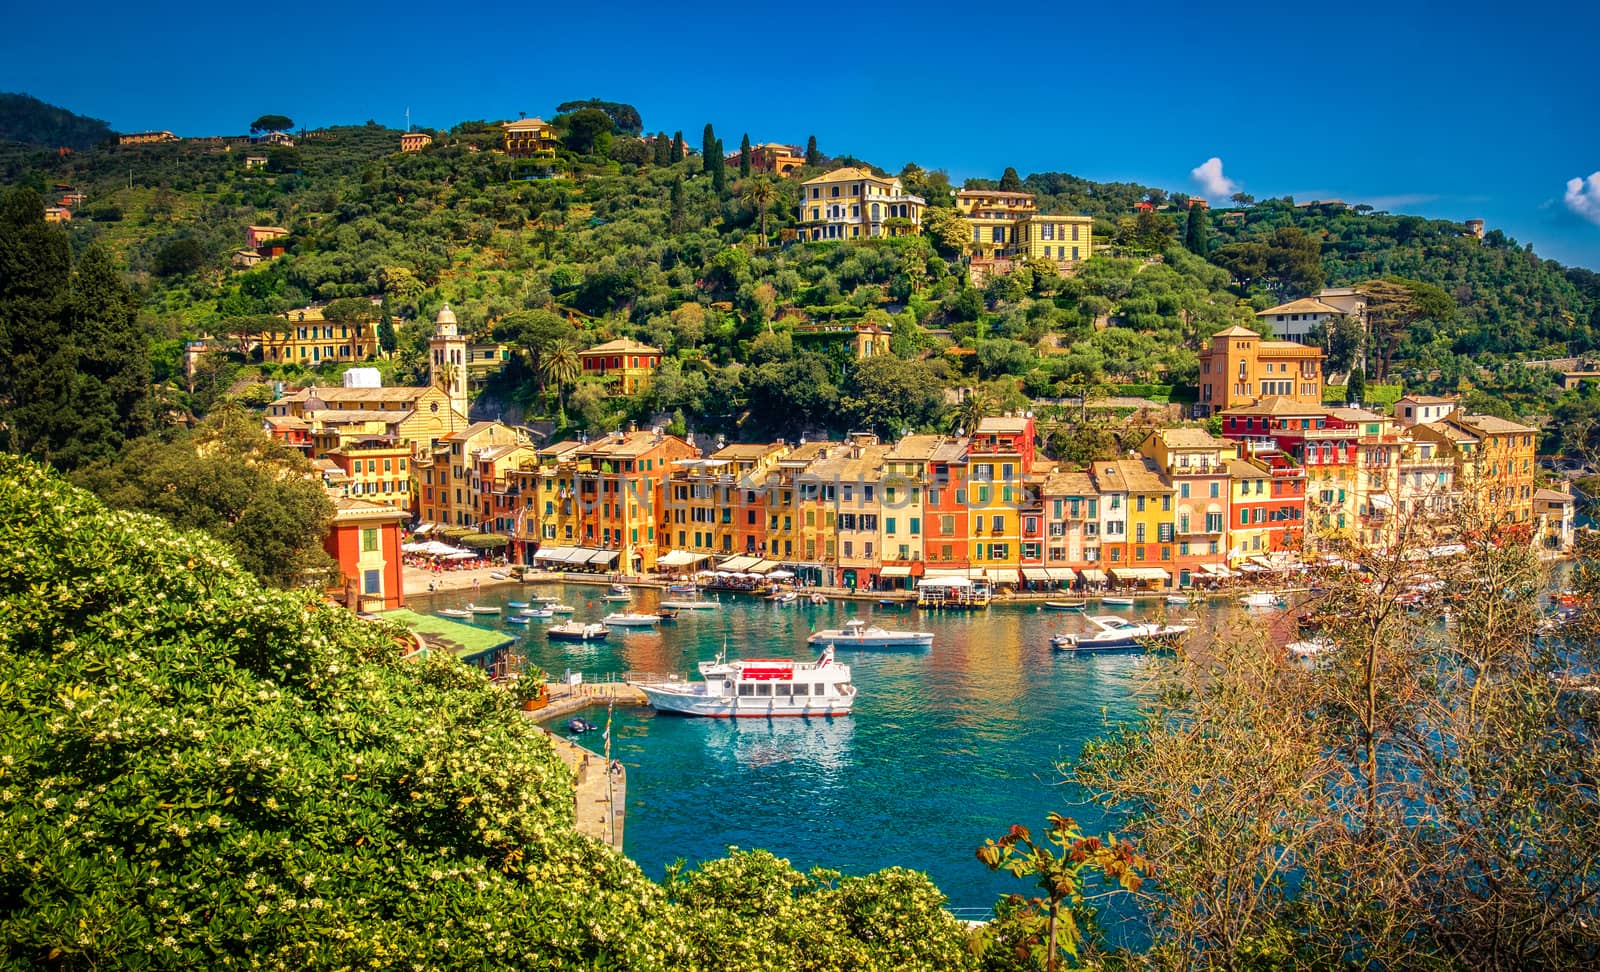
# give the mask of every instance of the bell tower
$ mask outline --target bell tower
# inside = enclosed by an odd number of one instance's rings
[[[437,314],[435,332],[430,339],[430,383],[442,389],[448,397],[452,408],[465,419],[468,415],[469,403],[467,387],[468,380],[466,364],[467,340],[460,334],[454,312],[445,304]]]

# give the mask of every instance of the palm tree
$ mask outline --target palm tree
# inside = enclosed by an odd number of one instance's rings
[[[764,178],[746,180],[741,197],[743,203],[757,212],[760,223],[760,230],[763,246],[767,240],[767,212],[771,205],[777,200],[778,192],[772,182]]]
[[[576,348],[568,342],[560,341],[552,345],[543,352],[539,365],[540,377],[547,382],[556,385],[559,402],[564,409],[564,391],[566,386],[575,382],[581,371],[581,363]]]
[[[968,435],[973,434],[982,420],[994,411],[997,404],[991,395],[981,390],[973,390],[967,394],[955,410],[952,417],[953,427]]]

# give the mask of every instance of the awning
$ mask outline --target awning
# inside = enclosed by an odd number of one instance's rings
[[[588,551],[582,548],[564,547],[552,547],[539,549],[534,556],[536,560],[541,560],[553,563],[581,563],[587,560]]]
[[[437,524],[430,522],[426,522],[417,526],[413,532],[417,535],[424,535],[437,528]]]
[[[1058,582],[1070,584],[1076,581],[1077,575],[1073,569],[1065,567],[1052,567],[1047,569],[1051,579]]]
[[[991,568],[983,571],[985,579],[994,584],[1016,584],[1018,580],[1018,570],[1014,568],[995,569]]]
[[[1108,579],[1106,573],[1097,569],[1090,568],[1079,571],[1086,582],[1095,583],[1104,583]]]
[[[1251,563],[1259,565],[1264,568],[1270,570],[1281,569],[1267,557],[1260,555],[1251,555],[1249,559]]]
[[[1166,581],[1170,576],[1166,570],[1156,567],[1113,567],[1109,572],[1119,581]]]
[[[1204,573],[1224,578],[1233,576],[1233,572],[1224,565],[1218,564],[1203,564],[1198,568]]]
[[[1048,569],[1040,567],[1022,567],[1021,572],[1024,579],[1031,582],[1048,582],[1054,580]]]
[[[942,576],[925,576],[918,585],[919,588],[965,588],[971,586],[971,581],[964,575],[946,575]]]
[[[776,562],[761,559],[744,569],[748,572],[755,575],[764,575],[777,568],[780,565]]]
[[[580,548],[582,553],[586,555],[582,561],[575,559],[569,562],[576,563],[582,562],[592,565],[608,564],[616,560],[619,555],[619,551],[611,550],[596,550],[584,548]]]
[[[718,564],[718,569],[733,572],[740,572],[748,570],[757,563],[761,562],[761,558],[741,555],[732,557]]]
[[[1374,493],[1369,498],[1369,503],[1372,509],[1393,509],[1393,501],[1387,494],[1381,493]]]
[[[657,566],[670,568],[688,566],[710,558],[708,554],[703,554],[679,550],[672,550],[657,559]]]
[[[882,568],[880,572],[880,577],[907,577],[911,576],[911,567],[907,565],[890,565]]]
[[[955,577],[965,579],[968,577],[968,571],[963,568],[926,568],[924,574],[925,579],[948,578]]]

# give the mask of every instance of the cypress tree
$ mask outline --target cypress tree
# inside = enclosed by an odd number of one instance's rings
[[[704,128],[702,142],[702,168],[704,172],[709,174],[722,167],[722,161],[717,145],[718,143],[711,123],[707,123]]]
[[[820,164],[822,157],[817,147],[816,135],[809,136],[805,153],[806,164],[814,166]]]
[[[1346,390],[1346,403],[1352,405],[1362,403],[1365,396],[1365,379],[1364,370],[1355,367],[1351,372],[1347,381]]]
[[[145,336],[137,325],[134,298],[105,247],[95,244],[86,249],[74,270],[71,301],[72,333],[77,346],[79,379],[99,386],[80,407],[80,411],[105,410],[110,435],[93,438],[80,436],[77,446],[83,460],[103,457],[120,448],[123,440],[144,434],[152,425],[149,397],[151,371]]]
[[[665,132],[658,132],[653,142],[653,160],[656,165],[667,165],[671,163],[671,141]]]
[[[76,417],[77,355],[66,326],[69,299],[70,255],[66,232],[43,221],[44,200],[36,191],[16,187],[0,198],[0,323],[0,425],[0,447],[47,461],[52,460],[75,433]]]
[[[1000,191],[1011,192],[1020,192],[1024,190],[1019,175],[1014,167],[1008,167],[1004,171],[999,184]]]
[[[752,153],[750,141],[747,132],[742,138],[741,146],[740,165],[740,178],[747,178],[750,176],[752,167]]]
[[[676,131],[672,142],[671,153],[671,162],[675,164],[683,160],[685,155],[686,147],[682,130]]]
[[[724,149],[721,139],[714,140],[712,157],[715,161],[711,171],[713,189],[720,195],[725,192],[725,180],[726,166],[723,162]]]
[[[1208,209],[1195,200],[1191,200],[1186,220],[1185,246],[1191,252],[1202,257],[1206,256],[1209,248],[1208,229]]]
[[[673,234],[681,233],[684,229],[686,212],[683,177],[678,175],[671,186],[669,200],[669,228]]]

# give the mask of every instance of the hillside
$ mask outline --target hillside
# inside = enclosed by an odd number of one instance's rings
[[[1100,254],[1067,278],[1040,264],[971,288],[957,249],[961,233],[838,244],[791,244],[799,179],[776,181],[760,201],[731,167],[712,176],[694,154],[679,162],[621,129],[556,154],[550,180],[496,152],[493,125],[466,121],[417,154],[398,153],[399,132],[368,124],[308,132],[293,147],[245,148],[201,141],[103,149],[62,158],[40,150],[0,149],[0,174],[9,184],[75,184],[91,198],[69,229],[76,247],[101,239],[125,262],[141,292],[144,318],[157,343],[157,375],[173,375],[181,340],[314,302],[378,295],[399,327],[399,353],[386,366],[397,381],[419,378],[427,323],[445,301],[479,335],[499,334],[528,352],[487,393],[486,414],[557,417],[591,429],[679,413],[702,430],[752,437],[799,428],[835,432],[863,423],[882,430],[943,426],[950,416],[937,395],[883,411],[876,402],[906,402],[898,387],[974,387],[990,409],[1126,386],[1184,397],[1204,336],[1231,323],[1253,324],[1255,311],[1321,287],[1398,276],[1437,286],[1451,299],[1451,312],[1410,324],[1393,348],[1393,373],[1417,389],[1503,394],[1514,412],[1547,412],[1558,398],[1548,374],[1520,367],[1519,358],[1587,354],[1600,340],[1600,277],[1538,258],[1497,231],[1478,241],[1456,223],[1270,199],[1211,215],[1209,259],[1182,250],[1185,197],[1129,183],[1096,183],[1064,173],[1038,173],[1021,180],[1045,211],[1094,215]],[[618,402],[579,382],[562,397],[537,373],[543,349],[622,336],[645,340],[668,351],[669,367],[644,397]],[[859,368],[806,325],[872,323],[892,332],[898,363]],[[287,255],[242,272],[227,265],[251,223],[290,229]],[[1238,253],[1287,237],[1297,240],[1302,264],[1276,277],[1255,273]],[[901,175],[909,188],[947,205],[948,182],[940,171],[908,166]],[[529,315],[552,314],[564,324],[530,329]],[[565,135],[580,112],[554,120]],[[1148,199],[1160,208],[1137,215],[1134,205]]]
[[[56,149],[64,147],[76,151],[91,149],[113,138],[115,134],[105,121],[78,115],[66,109],[51,105],[25,94],[0,92],[0,140]]]

